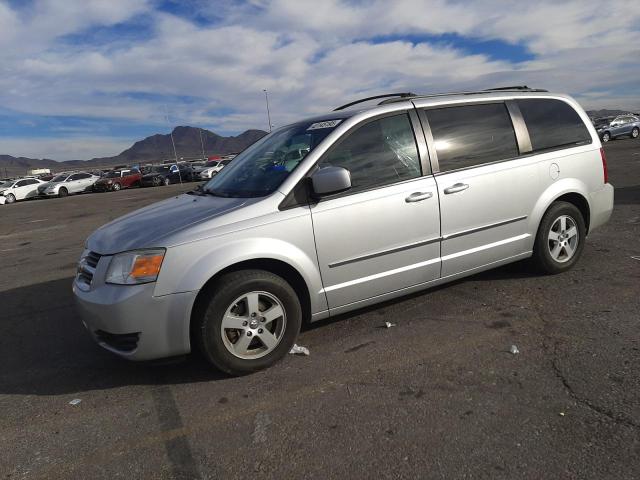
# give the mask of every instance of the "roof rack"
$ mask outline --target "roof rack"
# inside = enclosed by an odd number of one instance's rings
[[[417,96],[418,95],[408,92],[403,93],[397,93],[378,95],[365,98],[354,101],[340,106],[334,109],[334,111],[339,111],[354,105],[368,101],[382,98],[397,97],[404,98]]]
[[[491,88],[483,90],[484,91],[520,91],[543,92],[548,92],[548,90],[531,88],[525,85],[523,86],[515,86],[499,87]]]
[[[412,98],[430,98],[457,95],[473,95],[494,92],[506,92],[510,91],[525,92],[548,92],[548,90],[542,89],[536,89],[525,86],[514,86],[512,87],[500,87],[476,91],[472,91],[452,92],[432,94],[418,95],[413,95]],[[379,105],[396,102],[404,99],[391,98],[381,101]]]
[[[354,101],[338,107],[333,110],[335,111],[339,111],[354,105],[368,101],[378,99],[385,99],[378,103],[378,105],[393,103],[405,100],[409,98],[427,98],[456,95],[471,95],[492,92],[506,92],[510,91],[529,92],[548,92],[548,90],[531,88],[527,86],[509,86],[505,87],[498,87],[475,91],[449,92],[445,93],[429,94],[422,95],[408,92],[404,93],[396,93],[379,95],[368,97]]]

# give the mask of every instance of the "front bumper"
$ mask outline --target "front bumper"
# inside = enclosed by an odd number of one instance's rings
[[[41,192],[38,192],[39,196],[43,197],[58,196],[58,191],[45,191]]]
[[[102,192],[111,191],[113,188],[113,184],[102,184],[104,183],[97,184],[97,183],[92,186],[92,190],[98,192]]]
[[[614,187],[607,182],[602,189],[590,194],[589,202],[591,211],[590,214],[590,223],[589,232],[607,223],[612,213],[614,205]]]
[[[88,290],[86,284],[76,278],[73,284],[73,290],[78,310],[85,326],[95,341],[104,348],[124,358],[132,360],[149,360],[185,354],[190,352],[190,317],[197,291],[172,294],[157,297],[153,295],[155,283],[139,285],[117,285],[105,284],[102,280],[111,257],[102,257],[97,265],[93,280]]]

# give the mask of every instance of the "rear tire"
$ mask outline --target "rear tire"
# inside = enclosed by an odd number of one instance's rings
[[[61,187],[59,190],[58,196],[61,198],[68,196],[68,191],[65,187]]]
[[[113,191],[119,191],[121,189],[121,185],[118,183],[114,183],[112,189],[113,187]]]
[[[602,142],[606,143],[607,142],[611,140],[611,136],[609,132],[604,132],[606,133],[603,133],[601,138]]]
[[[634,127],[632,130],[631,134],[631,138],[637,139],[640,134],[640,130],[638,127]]]
[[[9,204],[14,203],[16,200],[15,196],[13,194],[9,193],[5,198],[6,198],[6,203]]]
[[[167,186],[171,184],[171,180],[167,177],[166,176],[163,182],[164,185]]]
[[[559,201],[552,204],[542,218],[537,232],[532,260],[535,267],[540,271],[547,274],[556,274],[564,272],[572,268],[581,256],[586,238],[586,229],[584,219],[579,209],[571,203]]]
[[[293,288],[282,278],[269,272],[260,270],[244,270],[226,274],[203,292],[205,296],[196,311],[195,323],[193,332],[199,348],[203,355],[212,365],[231,375],[243,375],[269,367],[285,356],[293,345],[299,332],[302,320],[302,311],[300,302]]]

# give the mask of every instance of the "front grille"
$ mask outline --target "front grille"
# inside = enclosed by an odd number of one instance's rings
[[[137,348],[140,336],[140,332],[137,332],[125,334],[115,334],[96,329],[95,334],[99,342],[101,342],[116,350],[124,352],[131,352]]]
[[[87,256],[85,258],[86,262],[90,267],[95,269],[101,257],[101,255],[97,253],[93,252],[89,252]]]
[[[82,258],[78,265],[77,274],[77,281],[80,286],[84,286],[87,291],[90,288],[96,268],[102,255],[94,252],[89,252],[86,256]]]

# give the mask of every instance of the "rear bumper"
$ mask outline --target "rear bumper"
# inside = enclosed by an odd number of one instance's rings
[[[614,187],[607,182],[602,189],[592,193],[590,195],[589,201],[591,210],[590,215],[590,222],[589,233],[608,222],[612,214],[614,203]]]
[[[88,291],[82,291],[74,279],[73,290],[77,307],[84,325],[97,343],[109,351],[129,360],[149,360],[185,354],[191,352],[189,331],[191,310],[198,292],[179,293],[157,297],[152,296],[156,283],[126,286],[102,284]]]

